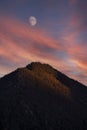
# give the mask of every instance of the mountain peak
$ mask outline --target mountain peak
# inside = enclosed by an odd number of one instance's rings
[[[48,64],[44,64],[40,62],[33,62],[29,64],[25,67],[27,68],[33,70],[31,69],[38,68],[36,69],[40,68],[45,69],[43,68],[47,69],[51,69],[52,70],[53,69],[52,66],[51,66]]]
[[[44,71],[50,74],[55,75],[56,71],[53,67],[48,64],[44,64],[39,62],[33,62],[29,64],[25,67],[28,69],[34,71],[40,72]]]
[[[74,80],[71,79],[65,75],[53,68],[49,65],[47,64],[43,64],[39,62],[32,62],[32,63],[23,68],[20,68],[13,72],[0,79],[0,130],[6,130],[4,129],[15,130],[26,130],[24,129],[37,130],[35,129],[42,130],[52,130],[57,129],[62,130],[60,129],[67,130],[78,130],[87,129],[87,87]]]

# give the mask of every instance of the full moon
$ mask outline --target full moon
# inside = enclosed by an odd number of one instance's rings
[[[29,17],[29,22],[31,26],[35,26],[37,24],[37,20],[36,17],[32,16]]]

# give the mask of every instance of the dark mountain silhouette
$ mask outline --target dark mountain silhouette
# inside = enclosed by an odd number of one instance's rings
[[[76,81],[71,79],[65,75],[50,66],[50,65],[46,64],[42,64],[38,62],[34,62],[24,67],[26,68],[20,68],[9,74],[0,79],[0,130],[87,130],[87,87],[84,85]]]

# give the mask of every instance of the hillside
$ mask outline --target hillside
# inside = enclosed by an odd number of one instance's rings
[[[38,62],[34,62],[23,68],[20,68],[9,74],[0,79],[0,130],[87,130],[87,87],[84,85],[72,79],[71,79],[62,73],[47,64],[42,64]]]

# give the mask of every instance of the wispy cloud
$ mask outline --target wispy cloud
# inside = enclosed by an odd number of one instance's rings
[[[86,75],[87,71],[86,67],[87,65],[86,58],[87,60],[86,53],[87,55],[86,51],[85,46],[83,46],[76,41],[76,37],[78,33],[78,30],[76,34],[76,32],[69,32],[69,28],[65,30],[66,34],[67,35],[61,34],[62,40],[56,40],[51,37],[47,36],[47,34],[46,32],[41,30],[42,29],[33,29],[26,24],[21,22],[16,19],[8,18],[4,17],[0,17],[0,69],[1,73],[5,74],[5,72],[11,71],[15,68],[25,65],[32,61],[39,61],[51,64],[52,65],[58,69],[71,76],[72,77],[76,77],[77,80],[81,80],[82,82],[82,78],[81,75]],[[73,69],[76,72],[76,71],[80,73],[74,73],[73,74]],[[72,24],[72,28],[74,25],[75,24]],[[68,25],[71,26],[71,23]],[[86,83],[85,80],[84,83]]]

